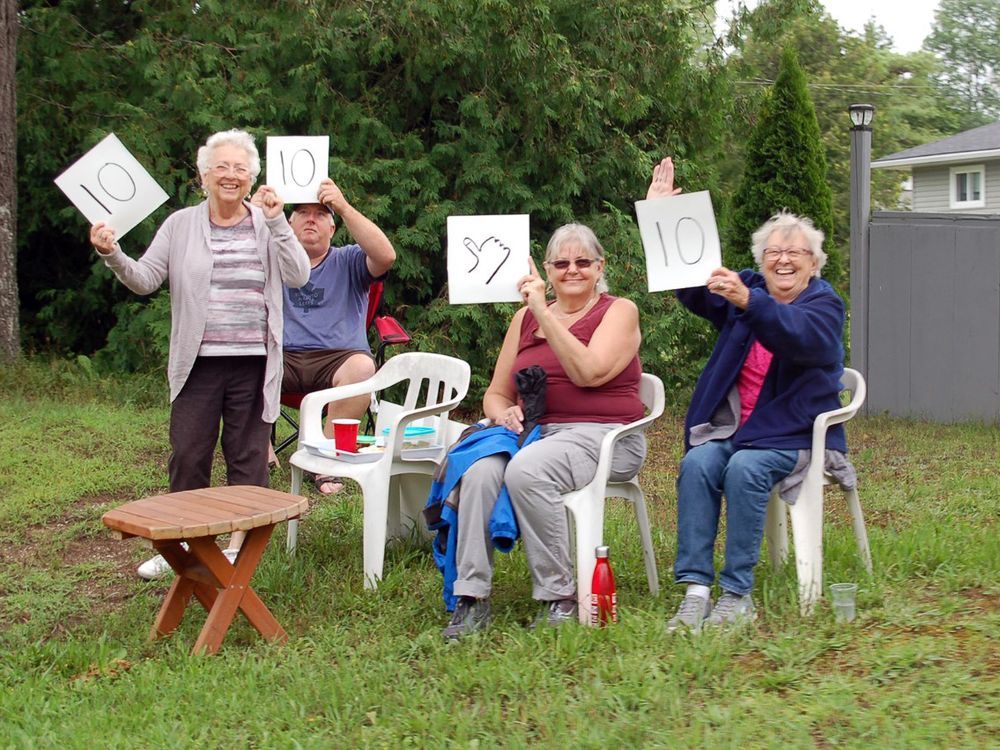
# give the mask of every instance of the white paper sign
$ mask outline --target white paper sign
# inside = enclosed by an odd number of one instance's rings
[[[636,203],[636,212],[640,234],[646,256],[648,291],[652,292],[700,286],[704,286],[710,272],[722,265],[720,241],[709,191],[701,191],[668,198],[641,200]]]
[[[522,299],[517,288],[517,281],[529,272],[528,259],[530,255],[529,215],[487,215],[483,216],[448,216],[447,224],[449,302],[453,304],[476,303],[518,302]]]
[[[285,203],[314,203],[318,201],[318,188],[321,181],[328,177],[329,161],[329,136],[268,136],[266,144],[266,184],[275,189]]]
[[[117,240],[122,237],[167,200],[168,195],[112,132],[55,179],[55,183],[81,212],[91,224],[103,221],[115,230]]]

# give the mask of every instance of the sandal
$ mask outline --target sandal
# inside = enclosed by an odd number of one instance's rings
[[[326,475],[316,475],[312,481],[317,492],[324,495],[332,495],[342,491],[344,484],[343,478]],[[328,490],[322,489],[329,485],[335,488]]]

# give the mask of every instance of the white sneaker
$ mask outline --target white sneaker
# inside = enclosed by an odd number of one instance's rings
[[[138,576],[146,580],[153,580],[164,576],[168,573],[172,572],[170,565],[162,555],[157,555],[138,566],[137,571]]]

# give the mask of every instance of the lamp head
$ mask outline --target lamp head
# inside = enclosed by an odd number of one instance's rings
[[[865,103],[856,103],[849,105],[849,113],[854,129],[871,130],[870,126],[874,116],[875,106]]]

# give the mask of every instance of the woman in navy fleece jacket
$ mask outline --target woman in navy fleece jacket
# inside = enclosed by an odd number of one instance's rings
[[[720,335],[696,386],[685,422],[685,449],[678,479],[678,548],[674,579],[689,586],[677,613],[668,623],[668,630],[733,625],[756,617],[752,600],[753,568],[758,562],[770,489],[795,469],[801,450],[810,450],[813,420],[819,413],[838,408],[843,359],[842,333],[845,319],[844,304],[829,284],[818,277],[827,259],[822,249],[823,235],[808,218],[782,212],[772,217],[752,235],[752,249],[759,271],[715,269],[704,286],[680,290],[677,297],[690,311],[712,322]],[[714,581],[713,550],[718,528],[722,495],[726,496],[725,564],[718,578],[723,594],[713,609],[709,590]],[[655,167],[647,198],[669,197],[679,192],[673,185],[673,164],[668,157]],[[839,424],[827,434],[827,450],[846,452],[844,430]]]

